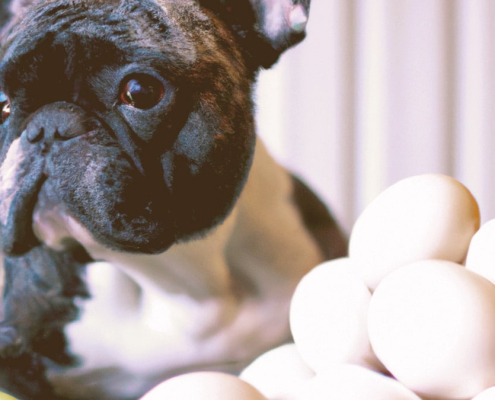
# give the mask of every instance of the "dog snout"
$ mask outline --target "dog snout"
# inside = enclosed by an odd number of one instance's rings
[[[48,144],[58,141],[63,141],[72,139],[82,135],[88,132],[88,123],[89,119],[84,110],[77,106],[69,103],[59,102],[47,105],[39,109],[28,121],[23,132],[28,142]]]

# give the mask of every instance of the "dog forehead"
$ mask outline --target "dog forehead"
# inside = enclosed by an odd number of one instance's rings
[[[33,6],[24,16],[7,34],[0,53],[0,72],[2,76],[9,71],[16,71],[27,66],[35,67],[45,54],[53,54],[55,49],[63,49],[68,59],[77,50],[79,60],[91,59],[92,67],[99,59],[101,63],[110,62],[129,62],[125,58],[125,54],[140,55],[148,56],[153,53],[174,59],[180,58],[180,63],[193,63],[196,59],[196,47],[185,30],[184,25],[178,22],[174,7],[170,6],[173,2],[162,0],[159,4],[151,0],[48,0]],[[191,7],[196,4],[185,1],[183,5],[188,3]],[[196,6],[195,15],[200,15]],[[194,25],[194,20],[189,20],[190,25]]]

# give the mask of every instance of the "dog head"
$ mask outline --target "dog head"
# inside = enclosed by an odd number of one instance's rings
[[[148,253],[162,252],[175,243],[203,234],[224,220],[241,192],[250,167],[255,137],[251,97],[251,88],[258,69],[272,65],[282,52],[302,39],[310,0],[44,0],[30,4],[22,3],[10,5],[11,21],[4,27],[0,55],[0,222],[4,252],[9,255],[23,254],[39,243],[32,229],[34,210],[60,204],[103,245],[117,250]]]

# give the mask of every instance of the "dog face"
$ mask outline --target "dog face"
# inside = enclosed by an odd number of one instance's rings
[[[2,51],[0,72],[3,102],[1,158],[1,218],[4,248],[7,253],[22,253],[35,243],[31,230],[33,209],[41,189],[49,194],[49,201],[61,203],[101,242],[110,247],[127,251],[162,252],[173,243],[209,229],[225,217],[242,187],[249,166],[253,143],[253,123],[250,113],[250,83],[245,65],[234,43],[220,26],[209,21],[199,10],[186,8],[187,15],[175,16],[177,7],[163,8],[149,1],[103,2],[79,2],[56,0],[32,9],[8,36]]]
[[[113,249],[147,253],[162,252],[174,243],[202,234],[222,221],[230,211],[244,184],[253,154],[254,136],[251,97],[251,88],[258,66],[271,64],[284,49],[302,39],[303,32],[294,20],[295,13],[306,15],[307,7],[290,1],[202,1],[98,0],[48,0],[31,5],[14,16],[4,32],[0,56],[0,221],[4,253],[11,255],[23,254],[39,243],[32,229],[33,211],[61,205],[101,243]],[[270,12],[276,20],[267,20]]]

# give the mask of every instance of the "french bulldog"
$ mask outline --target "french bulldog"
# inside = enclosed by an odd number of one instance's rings
[[[283,52],[304,39],[310,0],[0,0],[0,227],[3,256],[3,296],[0,329],[0,389],[22,400],[123,400],[136,399],[165,378],[191,370],[219,370],[235,373],[261,353],[290,340],[288,313],[291,296],[299,280],[317,264],[346,254],[347,238],[325,206],[303,182],[273,160],[255,132],[252,92],[260,69],[272,66]]]

